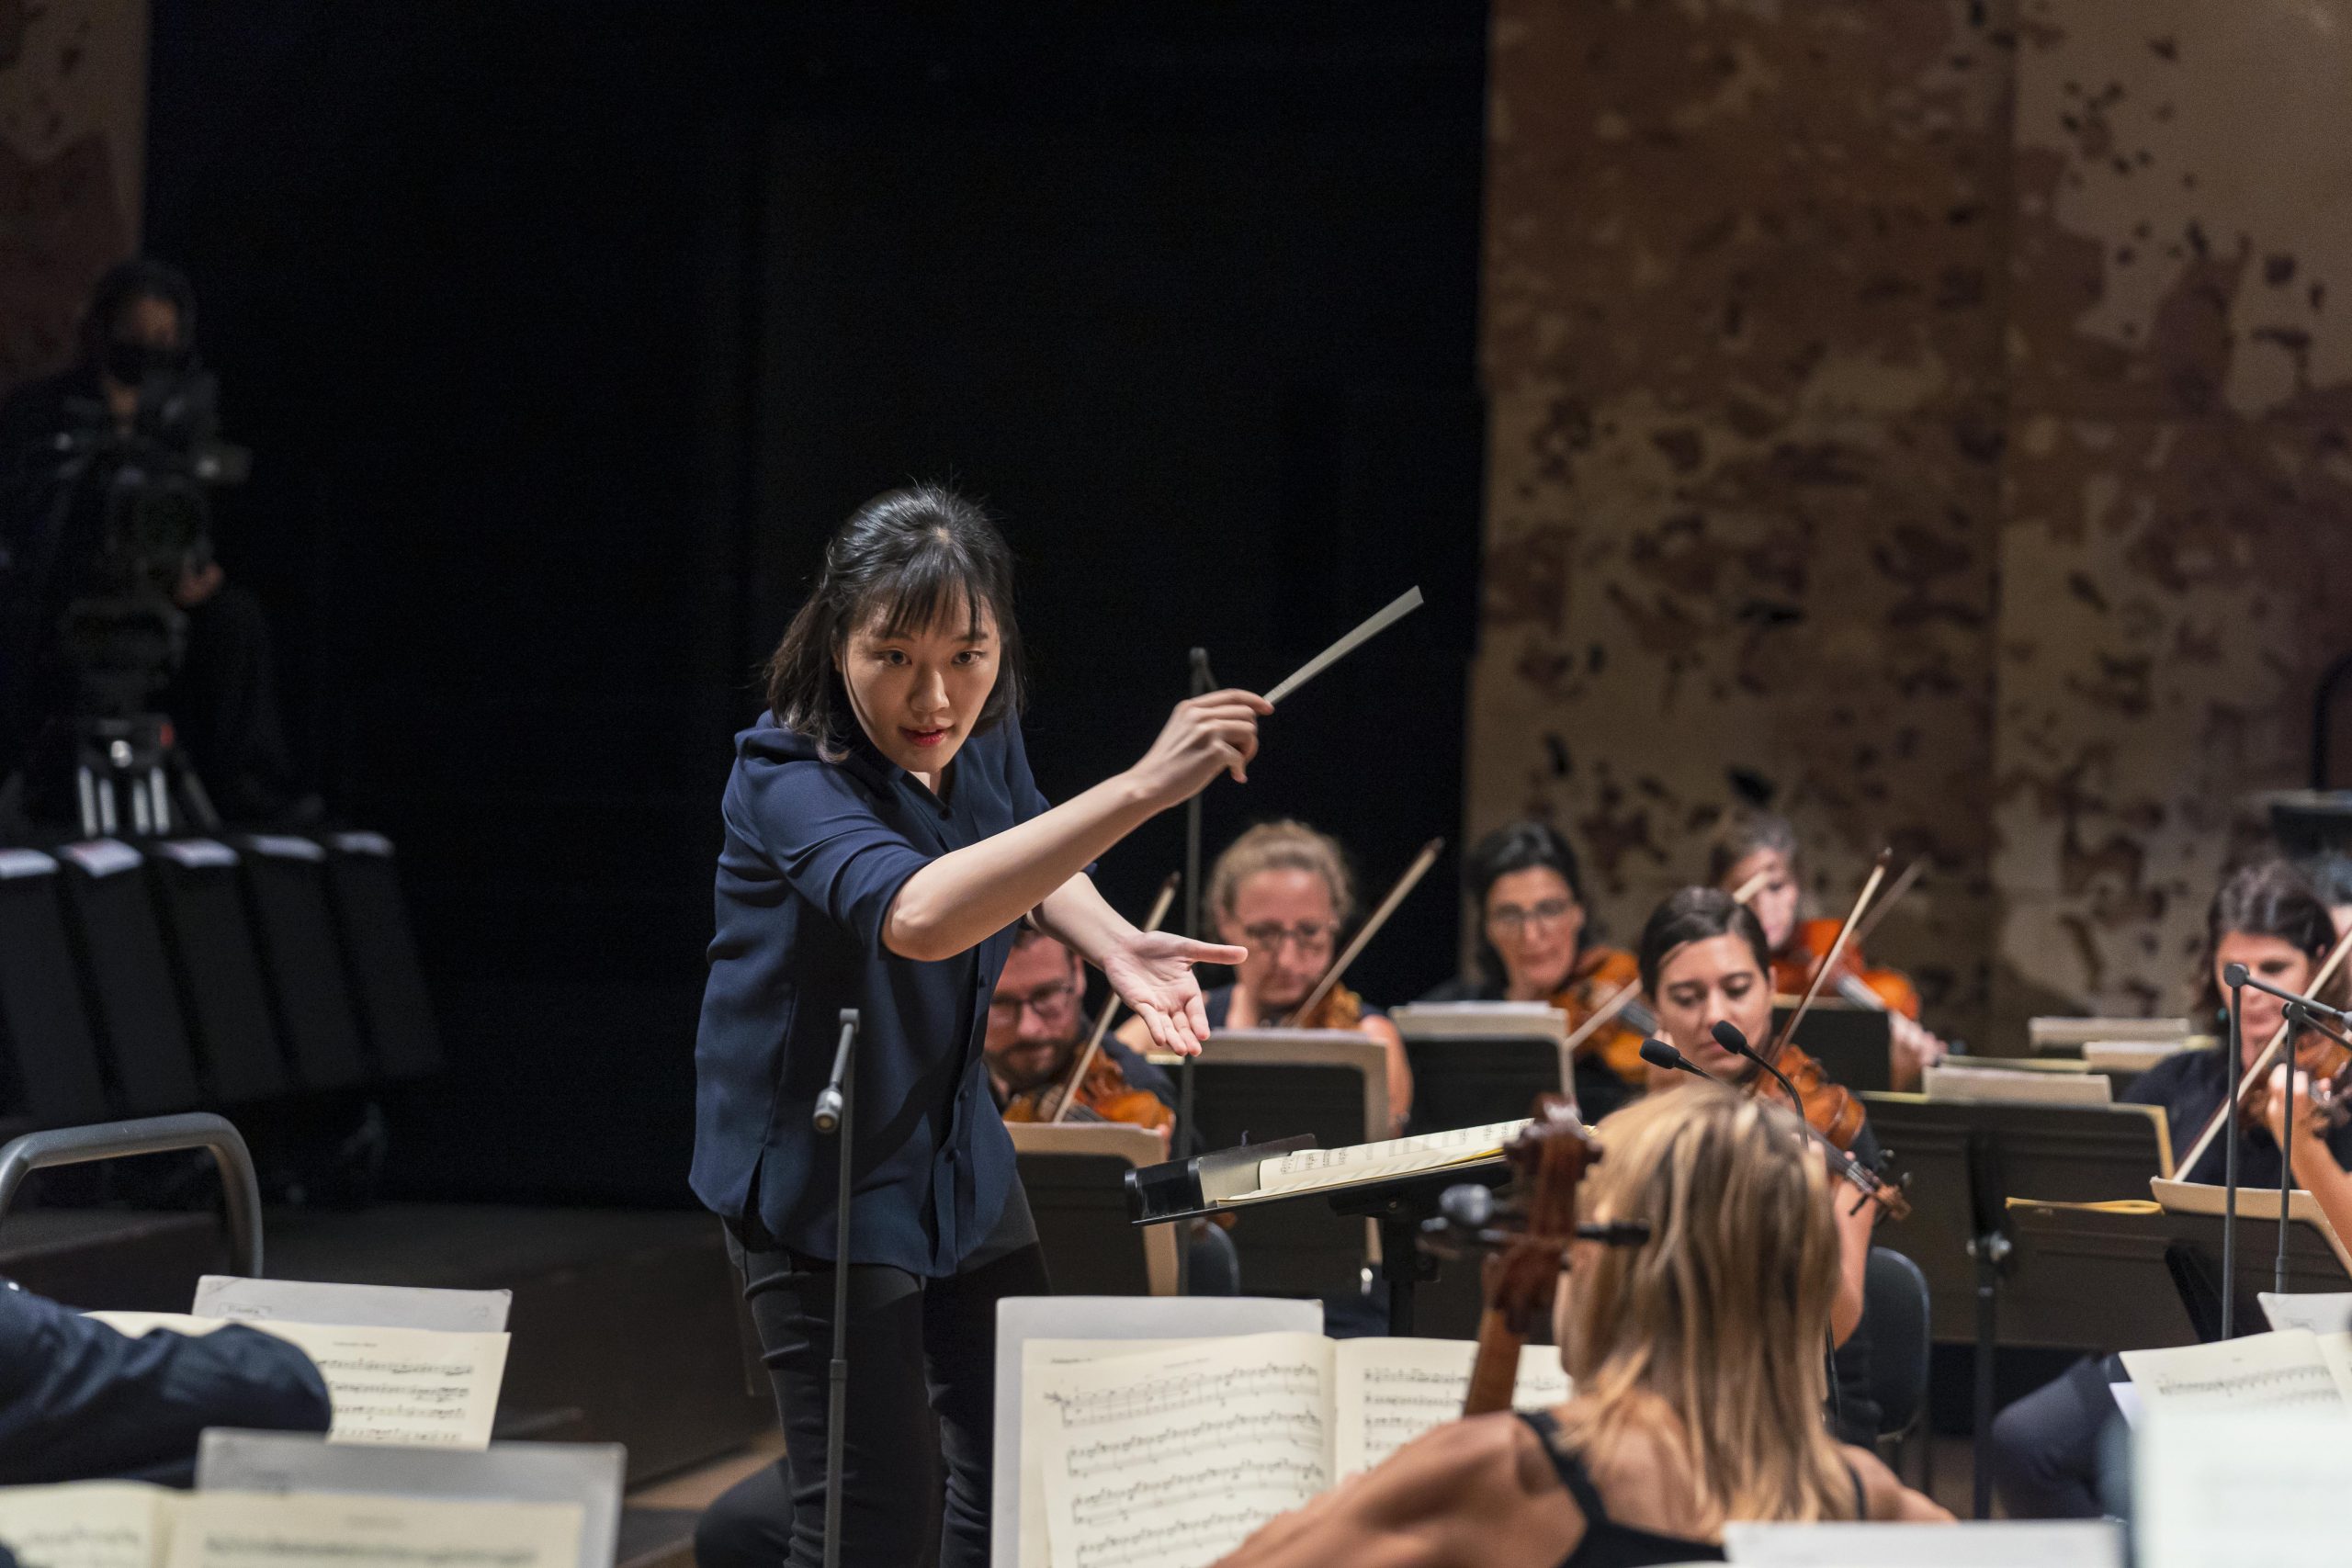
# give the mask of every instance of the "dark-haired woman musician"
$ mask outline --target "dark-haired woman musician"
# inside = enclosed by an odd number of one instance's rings
[[[769,664],[769,711],[741,737],[723,802],[715,936],[698,1037],[694,1190],[728,1224],[792,1455],[792,1563],[820,1561],[834,1268],[850,1266],[852,1386],[845,1444],[843,1562],[891,1566],[929,1560],[977,1567],[988,1555],[995,1303],[1046,1289],[1040,1252],[982,1061],[988,1004],[1017,922],[1030,919],[1098,966],[1165,1050],[1190,1055],[1208,1030],[1193,964],[1240,962],[1246,952],[1137,930],[1107,906],[1084,869],[1152,815],[1189,798],[1221,772],[1240,779],[1255,751],[1261,698],[1230,690],[1181,703],[1138,763],[1056,807],[1034,784],[1018,728],[1021,687],[1009,550],[984,513],[950,491],[926,487],[884,494],[854,513],[830,542],[820,578]],[[844,1259],[834,1229],[836,1153],[811,1131],[811,1105],[829,1076],[843,1008],[862,1015],[854,1089],[853,1238]]]
[[[1764,931],[1752,912],[1715,888],[1689,887],[1673,894],[1653,912],[1643,931],[1637,954],[1646,995],[1665,1038],[1706,1075],[1784,1105],[1784,1092],[1754,1062],[1725,1050],[1712,1035],[1716,1023],[1728,1021],[1759,1054],[1770,1048],[1773,994]],[[1860,1331],[1867,1258],[1879,1206],[1849,1190],[1835,1213],[1839,1245],[1839,1274],[1830,1316],[1832,1354],[1829,1412],[1834,1428],[1846,1442],[1873,1442],[1879,1410],[1871,1396],[1867,1337]],[[1698,1081],[1684,1073],[1652,1070],[1649,1088],[1654,1094],[1679,1092]],[[1864,1167],[1873,1166],[1880,1153],[1874,1136],[1864,1124],[1849,1149]]]
[[[2016,1517],[2094,1517],[2103,1513],[2114,1481],[2101,1472],[2100,1433],[2120,1413],[2108,1387],[2123,1374],[2112,1358],[2090,1358],[2003,1410],[1994,1421],[1990,1449],[1995,1487],[2007,1513]],[[2337,940],[2331,911],[2292,865],[2272,860],[2242,867],[2222,884],[2209,907],[2206,940],[2194,981],[2193,1021],[2226,1040],[2228,1028],[2222,972],[2234,963],[2283,989],[2304,992]],[[2229,1065],[2224,1049],[2176,1052],[2136,1078],[2120,1097],[2123,1101],[2164,1107],[2176,1155],[2183,1157],[2228,1098]],[[2281,1174],[2275,1128],[2281,1108],[2274,1092],[2263,1117],[2236,1120],[2178,1179],[2211,1185],[2224,1180],[2227,1141],[2238,1139],[2238,1177],[2245,1189],[2277,1190]],[[2352,1126],[2322,1129],[2298,1104],[2293,1174],[2319,1193],[2332,1190],[2327,1172],[2352,1163]],[[2250,1067],[2285,1021],[2283,1001],[2248,987],[2240,1022],[2242,1061]],[[2298,1065],[2308,1069],[2327,1046],[2314,1034],[2298,1042]],[[2343,992],[2340,978],[2324,989],[2339,1006]]]
[[[1500,827],[1482,838],[1464,859],[1464,885],[1479,922],[1473,972],[1440,986],[1424,998],[1430,1002],[1548,1000],[1566,1012],[1571,1032],[1581,1026],[1622,987],[1640,980],[1633,953],[1588,940],[1588,915],[1577,858],[1566,838],[1548,823],[1527,818]],[[1577,1092],[1585,1115],[1595,1120],[1622,1103],[1646,1080],[1640,1055],[1641,1029],[1605,1024],[1577,1054]]]

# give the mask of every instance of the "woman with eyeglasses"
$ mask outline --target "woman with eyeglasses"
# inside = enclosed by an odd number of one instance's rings
[[[1620,948],[1587,941],[1589,924],[1577,854],[1563,836],[1547,823],[1527,818],[1498,829],[1480,840],[1465,859],[1464,885],[1480,926],[1472,972],[1438,987],[1422,999],[1432,1002],[1547,1000],[1565,1010],[1572,1033],[1641,976],[1634,955]],[[1646,1015],[1637,1001],[1619,1021],[1603,1026],[1578,1047],[1577,1084],[1578,1104],[1588,1118],[1598,1121],[1645,1084],[1645,1070],[1639,1055]]]
[[[1385,1046],[1392,1130],[1404,1126],[1411,1104],[1412,1080],[1401,1036],[1393,1022],[1345,985],[1334,985],[1308,1017],[1293,1017],[1329,968],[1355,908],[1353,881],[1339,843],[1300,822],[1285,819],[1258,825],[1242,833],[1216,860],[1208,881],[1208,906],[1221,942],[1248,950],[1232,984],[1204,992],[1205,1015],[1211,1031],[1293,1027],[1358,1030]],[[1148,1038],[1132,1021],[1120,1035],[1140,1048]]]

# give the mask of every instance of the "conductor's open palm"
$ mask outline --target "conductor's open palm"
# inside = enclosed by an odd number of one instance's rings
[[[1197,963],[1238,964],[1248,956],[1245,948],[1197,942],[1167,931],[1138,931],[1107,953],[1101,963],[1105,977],[1115,993],[1144,1021],[1157,1047],[1180,1055],[1196,1055],[1210,1031],[1202,993],[1193,970]]]

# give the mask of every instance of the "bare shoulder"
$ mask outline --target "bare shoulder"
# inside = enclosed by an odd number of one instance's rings
[[[1929,1522],[1952,1522],[1953,1516],[1928,1497],[1905,1485],[1878,1456],[1863,1449],[1842,1445],[1840,1452],[1862,1483],[1868,1518],[1877,1521]]]
[[[1542,1485],[1550,1472],[1532,1434],[1507,1414],[1453,1421],[1414,1440],[1372,1471],[1356,1476],[1309,1506],[1264,1526],[1219,1568],[1309,1568],[1341,1560],[1363,1568],[1454,1568],[1458,1565],[1554,1562],[1574,1540],[1575,1509],[1555,1484]]]

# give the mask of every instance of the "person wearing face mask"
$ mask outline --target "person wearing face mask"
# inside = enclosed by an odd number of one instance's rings
[[[1646,1238],[1615,1246],[1580,1238],[1569,1247],[1555,1304],[1555,1335],[1574,1393],[1549,1410],[1481,1415],[1450,1422],[1407,1444],[1379,1465],[1257,1530],[1219,1568],[1319,1568],[1328,1563],[1379,1563],[1390,1568],[1614,1568],[1722,1561],[1724,1526],[1734,1521],[1950,1521],[1943,1508],[1905,1486],[1866,1446],[1841,1446],[1818,1419],[1825,1385],[1817,1354],[1839,1281],[1841,1189],[1808,1154],[1787,1113],[1753,1098],[1700,1085],[1625,1109],[1595,1130],[1601,1155],[1577,1191],[1580,1220],[1642,1224]]]
[[[1401,1035],[1388,1018],[1344,984],[1333,984],[1309,1017],[1292,1017],[1326,975],[1356,909],[1353,882],[1344,853],[1336,840],[1297,821],[1285,819],[1256,825],[1243,833],[1216,859],[1208,880],[1206,903],[1223,941],[1250,952],[1231,983],[1208,992],[1204,1002],[1210,1027],[1251,1030],[1288,1026],[1359,1031],[1385,1046],[1391,1132],[1403,1129],[1411,1108],[1412,1080]],[[1136,1021],[1119,1032],[1132,1045],[1145,1043],[1143,1026]]]
[[[98,433],[126,441],[141,429],[141,400],[195,370],[196,300],[187,278],[161,262],[135,257],[110,268],[95,286],[81,324],[81,359],[66,371],[20,386],[0,409],[0,577],[11,584],[0,664],[22,672],[0,696],[0,724],[7,732],[0,774],[48,720],[66,716],[76,702],[53,647],[63,609],[79,592],[101,529],[111,468],[74,468],[74,452]],[[180,563],[169,586],[169,602],[185,619],[185,650],[155,704],[169,716],[216,808],[234,821],[259,823],[307,820],[321,815],[317,801],[298,790],[276,690],[274,652],[266,614],[255,594],[227,581],[207,541]]]
[[[996,1303],[1048,1291],[1039,1247],[984,1060],[989,1003],[1019,923],[1034,924],[1096,966],[1165,1052],[1194,1054],[1210,1027],[1193,964],[1245,962],[1246,950],[1138,930],[1111,908],[1087,875],[1091,862],[1153,816],[1193,796],[1219,773],[1244,778],[1268,704],[1234,689],[1182,702],[1138,762],[1057,807],[1035,784],[1019,728],[1023,685],[1009,548],[984,512],[948,490],[921,485],[868,501],[831,537],[817,581],[768,664],[768,711],[741,735],[722,802],[716,927],[696,1044],[696,1132],[690,1185],[723,1223],[763,1351],[791,1458],[790,1563],[820,1562],[827,1473],[829,1366],[836,1332],[845,1333],[852,1369],[842,1474],[842,1562],[978,1567],[989,1552]],[[850,1138],[857,1174],[846,1257],[835,1228],[837,1145],[812,1129],[811,1107],[829,1078],[845,1008],[860,1016]],[[846,1267],[851,1321],[833,1322],[835,1269]]]
[[[1425,1001],[1548,1001],[1566,1010],[1572,1033],[1626,986],[1639,986],[1638,965],[1632,953],[1588,940],[1589,923],[1577,856],[1566,839],[1548,823],[1528,818],[1500,827],[1479,840],[1465,860],[1464,883],[1480,931],[1472,971],[1429,992]],[[1587,1118],[1598,1121],[1647,1082],[1639,1053],[1645,1015],[1637,1005],[1600,1029],[1577,1049],[1576,1090],[1579,1106]]]
[[[1774,986],[1782,994],[1796,995],[1805,990],[1842,922],[1828,919],[1800,919],[1799,845],[1793,827],[1786,818],[1769,812],[1738,813],[1725,823],[1710,849],[1709,881],[1721,891],[1740,896],[1758,917],[1771,953]],[[1924,1068],[1943,1059],[1951,1047],[1918,1022],[1918,995],[1900,971],[1865,967],[1859,949],[1850,942],[1824,996],[1851,995],[1887,1012],[1890,1027],[1890,1078],[1895,1090],[1916,1089]]]
[[[2196,973],[2192,1017],[2225,1042],[2222,1049],[2177,1051],[2138,1077],[2119,1099],[2165,1108],[2175,1148],[2186,1150],[2228,1098],[2226,968],[2243,963],[2250,974],[2288,990],[2310,992],[2310,982],[2338,939],[2329,908],[2292,865],[2278,860],[2244,866],[2222,884],[2209,907],[2206,939]],[[2086,1358],[2051,1383],[2006,1407],[1994,1422],[1991,1447],[1996,1491],[2013,1517],[2097,1517],[2119,1487],[2101,1469],[2101,1430],[2120,1415],[2108,1388],[2124,1376],[2119,1360]],[[2243,1189],[2277,1190],[2281,1177],[2278,1135],[2285,1086],[2283,1064],[2253,1117],[2239,1117],[2178,1179],[2214,1186],[2224,1181],[2227,1141],[2238,1139],[2238,1179]],[[2332,1200],[2352,1220],[2342,1174],[2352,1163],[2352,1126],[2328,1126],[2311,1116],[2309,1103],[2299,1094],[2291,1155],[2294,1177],[2327,1208]],[[2250,1067],[2285,1021],[2282,1000],[2246,987],[2240,1022],[2242,1061]],[[2295,1043],[2298,1069],[2311,1071],[2328,1045],[2308,1032]],[[2346,989],[2340,974],[2321,990],[2321,999],[2341,1006]]]
[[[1786,1093],[1756,1062],[1724,1048],[1713,1032],[1727,1022],[1760,1055],[1771,1046],[1772,995],[1766,935],[1754,912],[1717,888],[1688,887],[1668,897],[1651,915],[1639,940],[1638,957],[1645,996],[1665,1039],[1706,1076],[1780,1105]],[[1829,1317],[1831,1345],[1828,1414],[1834,1430],[1847,1442],[1867,1444],[1874,1440],[1879,1409],[1870,1394],[1870,1352],[1862,1319],[1864,1278],[1878,1205],[1842,1185],[1848,1195],[1835,1209],[1840,1267]],[[1651,1095],[1682,1095],[1701,1081],[1687,1074],[1651,1067]],[[1875,1168],[1881,1152],[1875,1136],[1864,1123],[1848,1149],[1864,1168]]]

